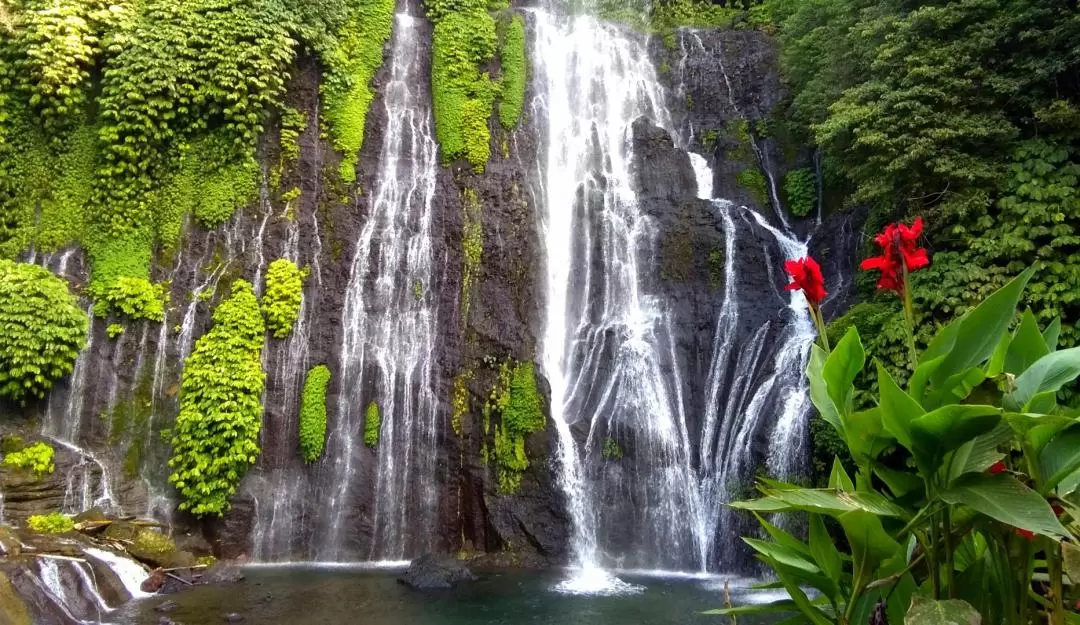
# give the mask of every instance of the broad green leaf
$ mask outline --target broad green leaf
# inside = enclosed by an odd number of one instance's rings
[[[780,612],[787,612],[798,611],[798,606],[795,601],[788,599],[773,602],[760,604],[755,604],[708,610],[699,613],[705,615],[720,615],[735,616],[746,615],[769,614]]]
[[[981,625],[981,616],[971,605],[962,600],[954,599],[938,601],[915,594],[904,620],[904,625]]]
[[[803,584],[810,585],[836,601],[840,592],[836,581],[827,577],[820,568],[807,557],[782,545],[744,537],[743,540],[759,554],[771,562],[778,574],[783,573]]]
[[[930,381],[930,378],[944,360],[945,356],[943,355],[931,360],[921,361],[917,367],[909,380],[909,392],[911,396],[920,400],[926,395],[926,388]]]
[[[1017,408],[1022,410],[1036,394],[1051,391],[1057,391],[1065,384],[1075,379],[1080,373],[1080,346],[1049,354],[1038,360],[1019,376],[1015,380],[1012,392],[1005,397]]]
[[[1015,315],[1016,308],[1025,286],[1035,271],[1035,267],[1030,267],[1003,287],[991,295],[975,308],[949,325],[960,324],[954,334],[952,343],[946,351],[944,359],[930,377],[931,385],[939,386],[952,376],[971,367],[979,365],[989,358],[1005,333]]]
[[[1059,430],[1069,426],[1077,421],[1073,418],[1062,415],[1052,414],[1024,413],[1014,412],[1004,412],[1003,419],[1013,431],[1025,438],[1030,430],[1040,426],[1050,426]]]
[[[1006,356],[1004,371],[1015,375],[1019,375],[1041,358],[1050,353],[1046,343],[1040,332],[1035,318],[1030,309],[1026,309],[1021,317],[1021,321],[1014,334]]]
[[[884,497],[874,492],[850,492],[827,489],[799,489],[782,491],[769,490],[765,493],[768,499],[786,504],[786,510],[798,510],[835,516],[852,511],[864,511],[875,515],[902,518],[907,517],[907,512]],[[739,502],[730,505],[736,508],[761,511],[761,508],[745,507]]]
[[[1012,339],[1013,338],[1006,332],[1002,337],[991,356],[985,371],[988,378],[993,378],[998,376],[1004,371],[1006,358]]]
[[[775,561],[767,557],[762,557],[763,561],[771,566],[774,570],[801,614],[807,618],[814,625],[834,625],[832,620],[827,617],[822,611],[813,604],[799,585],[798,581],[794,579]]]
[[[838,458],[834,458],[828,483],[829,489],[851,491],[855,490],[854,484],[843,467]]]
[[[849,414],[845,420],[846,442],[852,455],[858,462],[863,463],[874,460],[885,450],[894,444],[896,439],[886,431],[882,421],[880,408],[874,408]]]
[[[1057,392],[1052,390],[1036,394],[1027,404],[1027,412],[1032,413],[1050,414],[1058,412],[1057,396]]]
[[[1061,329],[1061,322],[1060,318],[1055,318],[1047,328],[1042,332],[1042,336],[1049,352],[1053,352],[1057,350],[1058,342]]]
[[[844,336],[828,355],[823,370],[823,376],[826,382],[829,394],[840,415],[841,419],[851,412],[853,386],[853,382],[865,364],[865,352],[856,328],[853,326],[848,328]]]
[[[946,453],[992,430],[1000,420],[1000,409],[990,406],[951,404],[937,409],[911,421],[910,430],[914,447],[912,451],[921,467],[926,473],[935,472],[944,460]]]
[[[843,528],[851,549],[853,576],[856,585],[864,585],[872,581],[873,576],[884,561],[900,554],[902,550],[901,545],[897,542],[884,530],[879,517],[864,511],[855,511],[840,515],[837,520]]]
[[[909,395],[900,388],[885,367],[878,362],[877,366],[880,395],[879,406],[884,427],[897,441],[907,449],[912,450],[911,421],[925,414],[925,410]]]
[[[901,498],[916,491],[921,492],[925,486],[923,480],[917,475],[905,471],[892,469],[884,466],[874,466],[874,473],[882,480],[892,493],[895,498]]]
[[[1065,429],[1060,431],[1049,440],[1039,453],[1038,462],[1040,473],[1039,491],[1044,494],[1048,493],[1064,479],[1080,468],[1080,424],[1075,424]]]
[[[1063,569],[1074,585],[1080,582],[1080,546],[1068,541],[1061,542],[1062,552],[1062,559]]]
[[[1044,498],[1005,472],[997,475],[979,474],[969,474],[962,477],[940,494],[940,499],[954,505],[966,505],[1002,523],[1054,538],[1068,537],[1068,532],[1058,521]]]
[[[756,513],[755,517],[770,536],[776,543],[781,545],[808,558],[812,558],[812,554],[810,548],[804,543],[787,532],[772,524]]]
[[[1080,470],[1077,470],[1062,479],[1057,486],[1057,491],[1059,496],[1064,496],[1075,492],[1080,485]],[[1080,584],[1080,579],[1076,581]]]
[[[950,483],[962,475],[969,473],[981,473],[1003,457],[1003,453],[998,450],[999,446],[1009,443],[1012,437],[1012,432],[1009,426],[1004,423],[999,423],[992,431],[977,437],[957,449],[950,460],[946,484]]]
[[[960,402],[968,398],[972,391],[986,379],[986,373],[979,367],[972,367],[950,377],[933,389],[929,396],[924,396],[922,404],[928,411],[943,405]]]
[[[828,532],[820,515],[812,514],[810,518],[809,536],[808,540],[810,552],[814,561],[830,579],[839,580],[842,572],[842,563],[841,556]]]
[[[807,371],[811,401],[818,410],[820,416],[836,430],[843,438],[845,434],[839,410],[832,398],[824,372],[827,356],[824,350],[818,345],[812,345]]]

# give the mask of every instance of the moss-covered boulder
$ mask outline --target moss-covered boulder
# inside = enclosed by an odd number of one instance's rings
[[[131,556],[153,567],[170,568],[193,566],[196,562],[195,556],[189,552],[179,549],[173,539],[153,529],[130,522],[117,521],[111,524],[104,532],[104,536],[117,541],[124,545]]]
[[[0,572],[0,622],[9,625],[33,625],[29,611],[26,605],[16,592],[10,580],[5,573]]]

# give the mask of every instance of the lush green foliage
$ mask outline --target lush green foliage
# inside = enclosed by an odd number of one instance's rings
[[[502,417],[495,429],[495,439],[494,456],[500,493],[514,494],[519,489],[522,475],[529,465],[525,450],[525,439],[527,435],[545,429],[546,421],[542,406],[542,400],[537,387],[533,362],[514,364],[504,363],[500,366],[499,383],[492,391],[491,396],[485,407],[485,413],[495,409]]]
[[[349,0],[347,18],[337,34],[336,45],[326,51],[322,58],[328,69],[328,77],[322,88],[327,100],[327,119],[336,148],[344,154],[341,169],[342,178],[349,182],[355,181],[357,160],[363,141],[367,113],[374,98],[371,83],[383,60],[383,47],[390,36],[393,24],[394,0]]]
[[[36,532],[46,534],[64,534],[74,530],[74,522],[72,518],[59,512],[55,512],[45,515],[31,515],[27,520],[27,524],[30,529]]]
[[[381,428],[381,412],[377,402],[371,401],[368,405],[365,413],[364,430],[364,443],[369,447],[373,447],[377,445],[379,440]]]
[[[28,470],[39,476],[53,473],[55,469],[53,461],[54,451],[52,446],[42,441],[29,446],[6,454],[3,462],[4,466]]]
[[[290,334],[300,312],[303,284],[306,276],[293,261],[282,258],[274,261],[269,265],[266,276],[265,291],[262,298],[262,308],[265,315],[267,330],[276,338],[285,338]]]
[[[1027,310],[1010,334],[1022,293],[1035,271],[1032,267],[934,335],[912,368],[905,388],[878,362],[877,406],[857,411],[855,382],[866,364],[866,354],[854,322],[830,354],[814,345],[808,369],[811,397],[823,421],[836,431],[857,468],[854,481],[840,464],[834,461],[827,488],[809,489],[762,479],[761,499],[733,504],[760,515],[792,511],[810,515],[808,541],[800,540],[757,516],[773,542],[744,539],[778,575],[791,599],[769,605],[719,610],[730,614],[793,610],[815,625],[864,623],[878,605],[892,622],[929,623],[924,610],[961,610],[984,622],[1022,625],[1045,618],[1056,625],[1065,624],[1065,586],[1080,540],[1080,420],[1075,411],[1057,404],[1057,392],[1080,376],[1080,348],[1057,350],[1060,326],[1056,322],[1041,331],[1034,315]],[[839,545],[826,531],[825,517],[836,521],[846,541]],[[802,588],[815,588],[821,595],[812,601]]]
[[[436,23],[433,35],[432,85],[436,131],[443,161],[448,163],[459,158],[466,158],[477,172],[482,172],[490,156],[490,134],[488,123],[499,87],[481,67],[494,59],[497,46],[496,22],[488,12],[486,0],[459,0],[455,2],[427,2],[428,14]]]
[[[783,184],[783,190],[786,197],[786,206],[792,215],[799,217],[804,217],[810,214],[817,202],[816,185],[813,172],[808,169],[797,169],[788,172],[784,177]]]
[[[172,436],[173,454],[169,464],[173,471],[169,478],[183,497],[179,507],[198,516],[221,515],[230,508],[229,499],[250,465],[254,464],[259,451],[258,442],[262,413],[261,398],[265,380],[261,359],[265,328],[257,299],[249,282],[238,280],[232,284],[232,294],[214,310],[212,328],[200,338],[185,364],[180,391],[180,410]]]
[[[466,188],[463,193],[462,198],[464,218],[462,247],[463,245],[464,264],[462,278],[461,318],[463,323],[467,321],[470,308],[472,291],[475,284],[480,274],[483,251],[483,231],[482,216],[483,208],[478,195],[474,189]]]
[[[299,425],[299,442],[301,455],[306,463],[313,463],[321,457],[324,449],[327,426],[327,389],[331,376],[329,368],[325,365],[318,365],[308,372],[303,391]]]
[[[787,115],[800,126],[803,139],[819,146],[823,155],[827,196],[872,206],[871,221],[882,222],[915,213],[928,217],[935,267],[917,276],[917,306],[925,328],[951,320],[994,291],[1024,267],[1037,267],[1023,304],[1035,309],[1042,323],[1061,316],[1063,345],[1076,345],[1080,308],[1077,301],[1080,210],[1076,195],[1080,139],[1080,14],[1070,3],[1029,0],[951,0],[927,4],[886,0],[768,0],[767,4],[779,25],[783,68],[794,93]],[[868,345],[896,376],[907,360],[892,357],[893,337],[863,333]],[[932,338],[924,331],[921,344]]]
[[[43,397],[55,381],[71,372],[78,354],[85,345],[88,322],[87,316],[68,289],[67,283],[44,268],[0,259],[0,329],[0,396],[23,403],[28,399]]]
[[[511,20],[504,37],[500,53],[500,59],[502,72],[501,85],[501,98],[498,109],[501,125],[507,130],[513,129],[519,123],[523,110],[527,80],[526,40],[524,19],[519,15],[515,15]]]
[[[611,438],[605,438],[601,452],[602,457],[606,460],[618,460],[623,458],[623,449],[618,443],[618,442]]]
[[[170,296],[166,284],[160,283],[154,284],[144,277],[133,277],[126,275],[120,275],[115,279],[103,285],[99,283],[95,284],[93,290],[97,296],[98,306],[94,309],[97,316],[106,317],[110,312],[124,315],[131,319],[146,319],[159,322],[164,321],[164,308]]]

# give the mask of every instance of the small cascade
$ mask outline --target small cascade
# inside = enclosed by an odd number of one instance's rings
[[[341,390],[327,448],[330,494],[324,510],[322,541],[317,553],[320,560],[341,560],[354,550],[347,543],[346,533],[361,499],[371,502],[372,539],[360,556],[372,560],[399,560],[432,547],[438,502],[436,433],[439,414],[435,395],[436,295],[432,287],[433,272],[432,229],[438,156],[428,95],[417,86],[427,84],[422,21],[404,13],[395,17],[395,33],[389,78],[383,89],[386,122],[377,177],[366,220],[356,244],[342,318],[343,334],[339,375]],[[362,434],[368,411],[377,411],[382,418],[374,465],[367,463]],[[360,497],[361,484],[373,482],[373,493]],[[360,475],[365,465],[372,468],[374,475]]]
[[[104,563],[116,575],[132,598],[138,598],[154,596],[154,593],[148,593],[141,590],[142,583],[148,576],[148,571],[144,566],[132,559],[120,556],[110,551],[92,547],[86,547],[82,550],[88,555]]]
[[[61,556],[41,556],[36,558],[37,572],[34,582],[60,611],[72,622],[89,624],[103,622],[103,616],[111,610],[99,591],[88,562],[79,559]]]
[[[658,569],[703,568],[706,553],[699,529],[703,518],[684,411],[682,367],[675,361],[671,311],[653,283],[657,226],[641,207],[633,187],[631,125],[642,115],[677,137],[666,103],[667,96],[651,63],[644,38],[586,16],[560,16],[558,6],[536,10],[534,60],[538,92],[536,117],[546,122],[546,159],[542,164],[544,218],[542,235],[546,243],[547,295],[542,364],[551,386],[551,412],[559,435],[561,484],[568,497],[573,526],[572,563],[580,572],[561,587],[568,592],[617,592],[624,590],[597,571],[599,567]],[[602,449],[609,438],[632,444],[632,467],[624,471],[603,461]],[[582,447],[575,441],[574,430],[588,432]]]

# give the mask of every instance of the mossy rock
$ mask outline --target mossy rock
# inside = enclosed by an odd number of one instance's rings
[[[5,526],[0,526],[0,551],[4,556],[11,557],[17,557],[21,552],[21,546],[22,542],[11,527]]]
[[[116,521],[109,525],[104,532],[104,537],[110,539],[122,542],[134,542],[140,532],[144,529],[132,523],[123,521]]]
[[[190,552],[179,550],[171,538],[153,530],[141,528],[132,544],[127,546],[128,552],[135,558],[152,566],[164,568],[171,568],[192,566],[196,563],[196,559]]]
[[[28,608],[16,592],[10,580],[5,573],[0,572],[0,622],[9,625],[33,625]]]
[[[86,522],[94,523],[107,521],[108,519],[105,513],[99,508],[95,507],[77,514],[73,519],[76,524]]]

